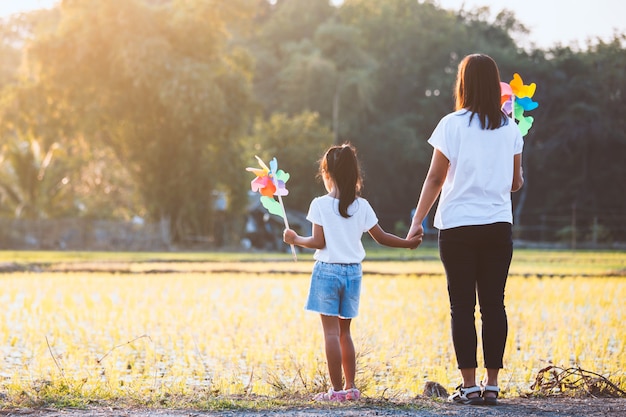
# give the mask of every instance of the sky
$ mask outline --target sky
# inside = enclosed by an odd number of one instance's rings
[[[545,49],[553,46],[558,43],[565,46],[577,45],[584,49],[587,39],[594,39],[599,37],[605,40],[610,39],[615,29],[620,33],[626,33],[626,0],[518,0],[514,1],[492,0],[437,0],[439,5],[447,9],[457,10],[464,6],[467,10],[480,6],[489,6],[494,16],[498,12],[505,8],[513,11],[517,18],[521,22],[531,31],[528,36],[515,39],[520,46],[526,47],[532,44],[539,48]],[[13,13],[26,11],[44,7],[52,7],[59,0],[0,0],[0,17],[5,17]],[[334,3],[341,3],[343,0],[333,0]]]
[[[439,0],[438,2],[443,8],[457,10],[464,4],[466,9],[472,9],[479,6],[489,6],[494,16],[500,11],[505,8],[514,12],[516,18],[530,30],[528,37],[515,39],[520,46],[528,46],[532,43],[543,49],[551,47],[558,43],[564,46],[571,46],[573,42],[584,49],[588,38],[595,39],[599,37],[605,40],[611,39],[615,29],[620,33],[626,33],[626,0],[520,0],[514,1],[490,0]]]

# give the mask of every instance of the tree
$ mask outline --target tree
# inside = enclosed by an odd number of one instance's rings
[[[42,148],[40,143],[33,137],[26,139],[15,139],[5,143],[0,153],[0,199],[4,211],[10,208],[16,218],[37,219],[72,214],[76,213],[68,186],[69,180],[64,174],[64,168],[55,163],[56,155],[61,151],[58,144],[54,143],[48,148]]]
[[[625,195],[626,189],[623,181],[614,180],[626,176],[624,165],[618,156],[626,154],[626,130],[620,113],[626,102],[623,93],[626,89],[626,78],[622,70],[626,63],[625,36],[616,36],[612,41],[599,43],[584,52],[574,51],[567,47],[557,47],[550,51],[551,58],[537,72],[537,100],[540,104],[532,130],[532,157],[528,159],[530,176],[541,177],[541,181],[534,181],[532,189],[528,189],[527,208],[527,217],[536,218],[547,215],[559,220],[557,227],[564,228],[571,224],[572,206],[576,206],[579,228],[590,227],[595,223],[606,226],[610,229],[614,239],[622,239],[626,234],[622,216],[626,209],[626,199],[618,197]]]
[[[332,100],[332,124],[335,144],[341,144],[340,137],[349,137],[355,123],[340,125],[342,110],[341,102],[343,97],[351,104],[347,107],[351,116],[358,119],[359,115],[372,110],[372,101],[374,94],[372,77],[376,68],[376,63],[360,46],[358,30],[349,26],[332,22],[327,22],[320,26],[315,35],[315,43],[321,53],[333,66],[335,75],[334,80],[329,80],[328,84],[334,85]]]
[[[335,14],[336,10],[331,4],[329,0],[278,0],[270,9],[265,18],[261,23],[257,41],[268,48],[275,48],[280,45],[300,42],[306,39],[312,39],[320,24],[326,21]],[[267,10],[267,0],[264,4],[257,5],[262,10]]]
[[[276,156],[282,167],[291,173],[289,207],[305,211],[311,198],[324,190],[311,186],[320,153],[332,142],[350,141],[357,146],[365,173],[365,192],[386,228],[406,220],[415,203],[433,151],[426,141],[439,119],[453,108],[452,90],[458,62],[468,53],[485,52],[497,60],[503,81],[511,80],[514,72],[537,84],[535,122],[524,143],[525,187],[513,196],[516,224],[537,225],[544,214],[555,214],[569,224],[573,203],[580,219],[610,230],[614,239],[626,237],[623,214],[626,209],[625,169],[619,158],[625,152],[624,98],[625,36],[616,33],[614,40],[589,43],[585,51],[563,47],[525,52],[515,44],[513,36],[527,31],[508,9],[493,15],[488,8],[445,10],[432,1],[396,0],[346,0],[337,8],[327,0],[107,0],[63,0],[59,8],[20,16],[0,23],[0,87],[0,134],[4,159],[0,171],[3,214],[13,213],[29,193],[20,184],[37,184],[37,216],[124,217],[137,213],[170,224],[173,239],[211,234],[216,222],[214,211],[215,195],[225,195],[230,203],[225,222],[235,222],[247,204],[245,192],[250,178],[244,169],[256,152],[266,159]],[[32,181],[49,150],[53,149],[42,181]],[[51,200],[49,191],[62,179],[69,180]]]
[[[0,151],[0,191],[1,213],[18,218],[33,219],[73,216],[78,214],[70,179],[70,168],[68,164],[67,150],[63,142],[63,132],[67,125],[66,121],[59,114],[57,104],[42,98],[41,89],[36,88],[33,81],[20,70],[23,52],[18,46],[34,33],[35,27],[44,28],[43,22],[49,22],[54,13],[44,12],[37,12],[30,16],[21,15],[3,22],[0,26],[2,44],[1,53],[5,58],[1,73],[2,80],[0,100],[0,136],[2,140]]]
[[[266,14],[258,31],[258,36],[248,45],[254,52],[256,63],[255,89],[263,104],[266,116],[277,110],[292,115],[305,111],[318,112],[322,121],[332,126],[336,143],[342,142],[342,138],[349,138],[355,124],[362,122],[364,112],[371,111],[372,86],[371,77],[377,64],[361,49],[358,29],[340,23],[334,18],[335,10],[327,1],[315,1],[287,0],[276,4],[275,10]],[[342,107],[342,100],[350,104]]]
[[[336,11],[328,0],[281,0],[270,6],[266,0],[260,0],[254,10],[259,17],[255,22],[257,26],[251,30],[252,34],[241,42],[255,57],[254,90],[265,116],[269,117],[273,112],[281,112],[294,115],[307,110],[319,113],[322,121],[330,123],[332,115],[331,108],[336,76],[336,69],[333,64],[323,56],[314,42],[315,33],[322,24],[332,18]]]
[[[227,50],[227,20],[244,10],[245,2],[231,2],[226,6],[222,2],[191,0],[148,2],[139,0],[67,1],[62,2],[59,25],[47,36],[36,38],[29,49],[29,60],[39,88],[48,93],[52,101],[65,103],[64,116],[74,121],[76,129],[88,138],[111,148],[126,167],[138,186],[150,217],[170,224],[171,238],[176,241],[188,234],[206,234],[212,222],[214,190],[221,187],[232,194],[232,201],[242,201],[242,191],[230,180],[241,168],[234,157],[241,152],[240,142],[235,140],[245,129],[251,104],[249,85],[250,61],[242,50]]]
[[[18,36],[12,29],[10,23],[0,20],[0,90],[8,84],[16,81],[21,55],[21,51],[15,46],[15,42],[18,38]]]

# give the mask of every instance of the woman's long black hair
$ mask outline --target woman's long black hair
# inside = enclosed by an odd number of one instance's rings
[[[508,119],[501,109],[501,98],[500,75],[496,62],[489,55],[479,54],[472,54],[465,57],[459,64],[455,89],[455,110],[466,109],[472,113],[470,119],[478,114],[483,129],[494,130],[506,124]]]

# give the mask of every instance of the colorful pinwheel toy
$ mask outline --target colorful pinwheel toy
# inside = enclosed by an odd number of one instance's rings
[[[270,162],[269,167],[257,156],[255,156],[261,168],[256,168],[248,167],[246,170],[254,173],[256,177],[251,181],[251,188],[253,192],[258,192],[261,194],[260,203],[267,209],[269,213],[283,218],[285,227],[289,228],[288,222],[283,202],[281,197],[289,194],[285,184],[291,176],[286,172],[278,169],[278,164],[275,156]],[[297,258],[294,245],[291,245],[291,251],[295,261]],[[274,197],[278,197],[278,202]]]
[[[524,116],[524,111],[530,111],[538,108],[538,103],[532,100],[534,94],[536,89],[536,84],[524,85],[522,79],[519,74],[515,73],[513,79],[509,84],[501,82],[501,99],[502,109],[506,114],[510,114],[513,119],[517,120],[518,126],[521,132],[522,136],[526,136],[535,119],[531,116]]]

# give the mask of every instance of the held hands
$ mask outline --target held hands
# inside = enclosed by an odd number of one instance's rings
[[[409,242],[409,249],[416,249],[422,242],[423,238],[423,234],[418,234],[420,235],[415,235],[411,237],[407,237],[407,241]]]
[[[407,235],[406,239],[415,243],[417,244],[415,246],[411,246],[410,249],[416,249],[422,242],[424,233],[423,232],[423,227],[420,222],[416,224],[412,224],[410,229]]]

